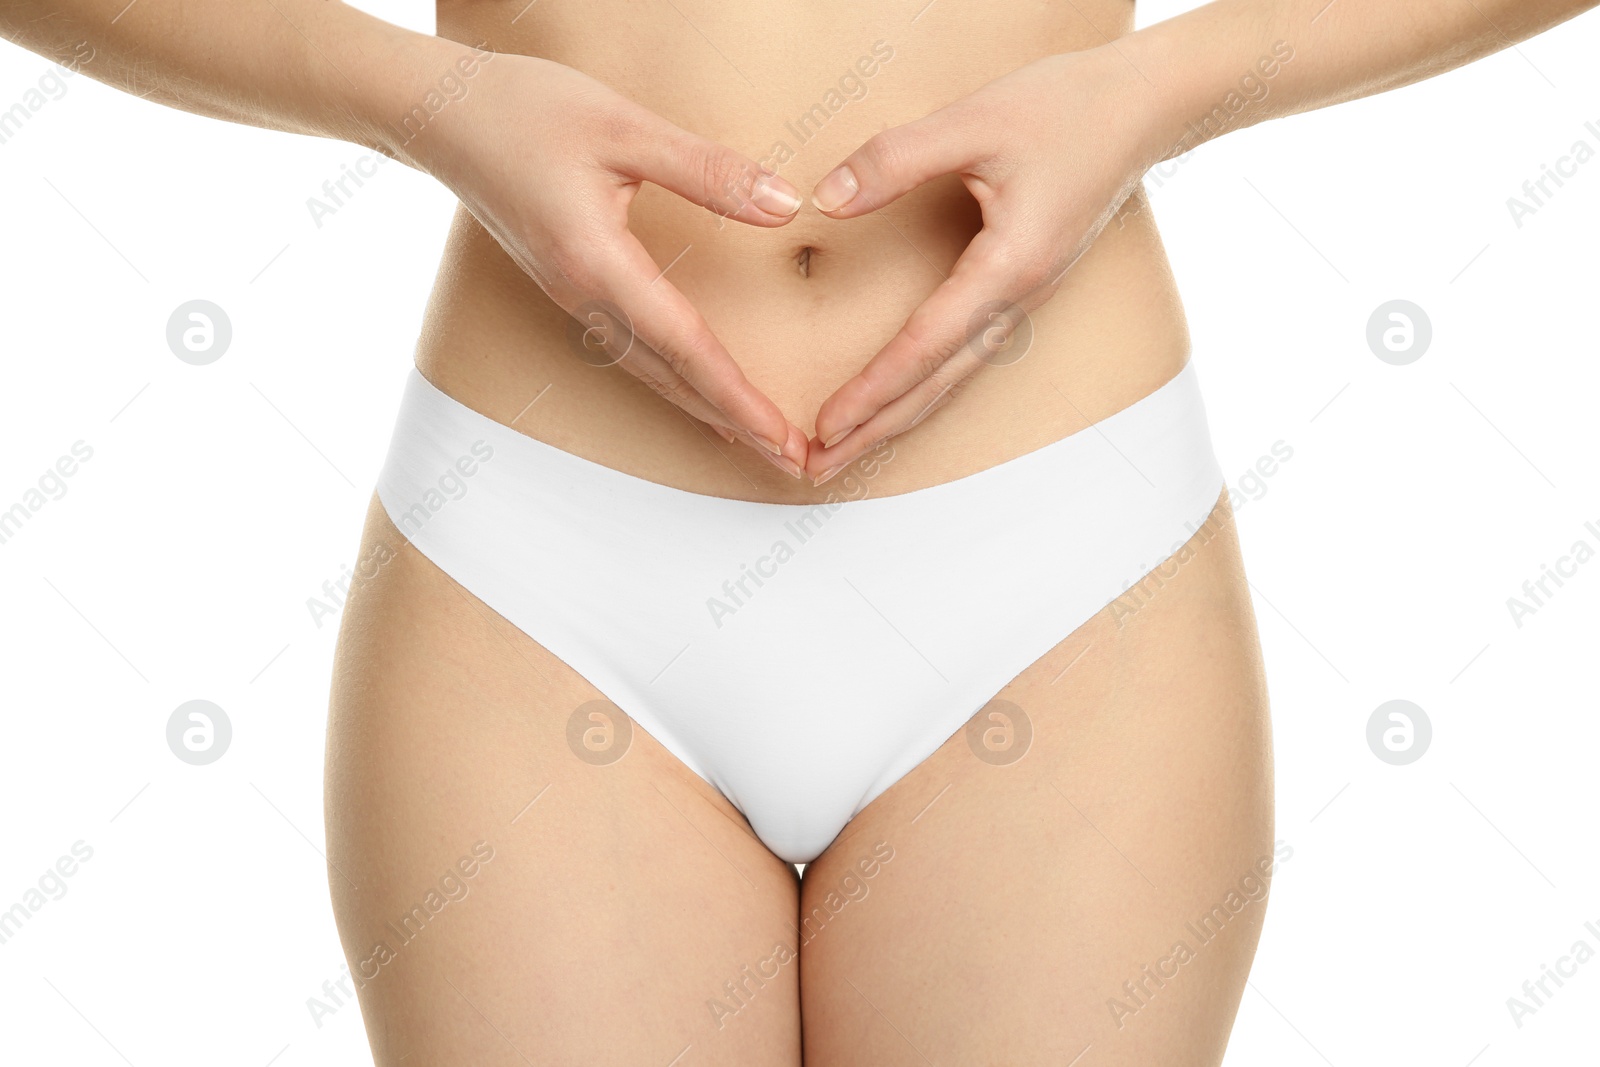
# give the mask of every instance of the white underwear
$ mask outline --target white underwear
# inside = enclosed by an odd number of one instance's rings
[[[956,481],[893,496],[871,497],[873,465],[892,461],[893,442],[838,479],[835,502],[795,505],[725,499],[663,486],[566,453],[462,406],[412,370],[378,489],[379,498],[398,530],[447,575],[565,663],[737,807],[773,853],[795,864],[813,861],[857,813],[942,745],[1015,677],[1183,546],[1206,523],[1223,487],[1192,362],[1170,381],[1120,412],[1055,443]]]

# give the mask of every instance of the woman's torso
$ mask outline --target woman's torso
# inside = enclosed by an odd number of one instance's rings
[[[895,441],[893,456],[863,489],[794,481],[748,452],[704,431],[622,369],[586,364],[568,345],[569,316],[550,301],[464,209],[457,211],[416,357],[426,377],[466,404],[566,451],[656,481],[711,495],[783,501],[904,492],[972,473],[1062,438],[1146,395],[1180,369],[1189,352],[1186,325],[1159,237],[1140,193],[1070,271],[1058,294],[1032,314],[1033,341],[1025,357],[1007,366],[986,367],[944,408]],[[439,35],[498,51],[541,56],[578,69],[681,126],[773,167],[807,196],[814,183],[875,132],[912,121],[1039,57],[1093,47],[1132,29],[1133,9],[1125,0],[1083,0],[1077,4],[902,2],[717,3],[710,0],[668,0],[664,3],[456,0],[439,4]],[[630,208],[631,228],[671,280],[695,305],[750,379],[809,435],[819,404],[870,359],[945,276],[982,222],[976,204],[957,178],[947,176],[872,215],[849,221],[829,220],[807,202],[788,226],[767,230],[730,221],[648,184]]]

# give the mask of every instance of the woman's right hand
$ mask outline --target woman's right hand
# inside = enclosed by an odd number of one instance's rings
[[[737,436],[797,479],[807,463],[808,437],[748,380],[693,306],[667,279],[628,227],[628,206],[643,181],[649,181],[728,218],[757,226],[778,227],[792,220],[802,201],[792,185],[730,149],[685,131],[572,68],[546,60],[512,54],[477,52],[475,72],[458,79],[464,90],[393,147],[397,157],[441,180],[549,297],[583,324],[586,342],[605,342],[607,356],[731,441]],[[455,56],[475,54],[458,45]],[[401,132],[389,126],[391,143]]]

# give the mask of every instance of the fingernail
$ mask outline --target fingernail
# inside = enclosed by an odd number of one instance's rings
[[[852,170],[847,166],[840,166],[823,178],[813,190],[812,203],[821,211],[830,212],[838,210],[854,199],[859,189],[859,183]]]
[[[713,426],[714,431],[730,444],[735,442],[735,437],[733,433],[725,427]]]
[[[763,457],[793,478],[803,478],[803,471],[795,462],[781,455],[773,456],[768,455]]]
[[[816,487],[821,485],[836,475],[845,465],[841,464],[828,469],[818,476],[813,479],[813,485]]]
[[[754,184],[750,200],[764,211],[775,216],[786,217],[793,215],[799,210],[802,202],[796,189],[785,180],[775,175],[762,175]]]
[[[856,429],[859,424],[854,424],[839,432],[823,442],[823,447],[828,449],[832,447]]]
[[[783,447],[782,445],[762,436],[756,435],[751,435],[755,441],[774,455],[782,456],[783,452]]]

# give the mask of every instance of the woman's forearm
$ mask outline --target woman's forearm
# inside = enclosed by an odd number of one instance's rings
[[[129,93],[199,114],[262,127],[353,141],[394,154],[406,137],[407,117],[449,78],[459,58],[473,56],[466,47],[398,27],[334,0],[134,0],[8,0],[0,5],[0,36]]]
[[[1597,0],[1219,0],[1136,32],[1109,45],[1137,73],[1133,80],[1160,116],[1150,144],[1157,161],[1177,156],[1214,137],[1273,118],[1311,110],[1416,82],[1467,63],[1531,37],[1594,6]]]

